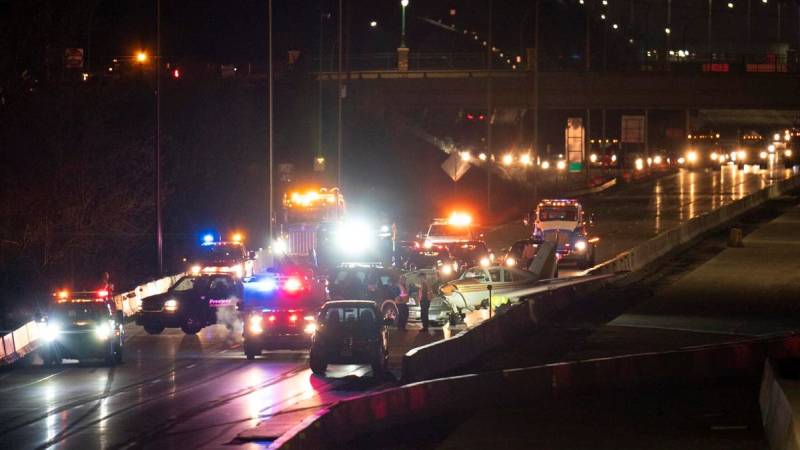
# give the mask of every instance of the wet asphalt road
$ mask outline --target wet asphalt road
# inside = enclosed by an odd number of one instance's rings
[[[89,363],[67,363],[56,369],[34,364],[0,373],[0,448],[122,449],[127,448],[263,448],[267,443],[241,443],[234,441],[238,433],[256,425],[261,419],[346,398],[381,386],[381,381],[372,379],[368,366],[330,366],[327,378],[315,377],[308,368],[307,352],[271,352],[254,361],[246,361],[240,349],[240,331],[229,332],[222,324],[208,327],[196,336],[188,336],[177,330],[154,336],[147,335],[140,328],[130,324],[126,326],[125,363],[111,368]]]
[[[616,186],[601,193],[581,199],[585,212],[594,216],[594,224],[591,228],[591,236],[601,238],[597,245],[596,263],[602,263],[662,232],[675,227],[681,223],[709,212],[765,188],[778,180],[791,177],[793,172],[787,169],[761,170],[738,170],[733,166],[726,166],[716,170],[682,170],[659,178]],[[527,231],[520,221],[497,228],[488,234],[487,241],[493,249],[498,250],[507,247],[516,240],[526,238]],[[580,275],[584,272],[575,269],[574,264],[565,264],[560,269],[560,276],[571,276]]]

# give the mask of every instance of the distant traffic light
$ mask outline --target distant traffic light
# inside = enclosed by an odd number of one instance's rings
[[[175,68],[172,73],[173,78],[175,79],[179,79],[181,75],[181,73],[179,69],[177,68]]]

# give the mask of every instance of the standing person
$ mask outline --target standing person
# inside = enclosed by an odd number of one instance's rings
[[[405,331],[409,316],[408,299],[409,295],[406,286],[406,280],[404,275],[399,278],[395,277],[393,280],[394,283],[393,292],[396,296],[395,301],[398,310],[397,325],[398,329]]]
[[[422,325],[422,331],[427,331],[429,323],[430,294],[430,287],[427,281],[426,274],[420,273],[417,278],[419,286],[418,301],[419,299]]]

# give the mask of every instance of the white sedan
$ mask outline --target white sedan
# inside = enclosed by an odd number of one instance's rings
[[[539,279],[537,275],[531,272],[515,268],[499,266],[475,267],[466,270],[458,279],[441,286],[440,291],[448,303],[459,313],[465,310],[472,310],[488,306],[489,302],[489,286],[491,286],[492,300],[493,305],[516,300],[515,298],[506,298],[504,294],[510,292],[535,285]]]

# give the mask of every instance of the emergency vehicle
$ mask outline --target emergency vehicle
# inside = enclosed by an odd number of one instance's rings
[[[423,243],[424,247],[429,249],[438,244],[445,244],[461,242],[466,242],[476,240],[479,236],[476,235],[472,221],[472,217],[467,213],[454,212],[447,218],[437,218],[430,224]]]
[[[545,199],[540,202],[536,209],[534,218],[532,235],[534,240],[545,242],[550,241],[555,242],[559,261],[574,261],[581,270],[595,265],[595,246],[598,238],[589,238],[587,229],[588,221],[585,215],[581,204],[575,199]]]
[[[334,236],[337,228],[344,218],[345,210],[345,199],[338,188],[334,187],[303,192],[297,191],[284,194],[283,205],[284,211],[281,235],[273,245],[274,253],[284,254],[295,260],[303,260],[317,266],[329,266],[334,254]]]
[[[244,298],[239,307],[244,316],[243,349],[247,359],[252,359],[261,354],[263,350],[308,348],[311,343],[311,338],[316,328],[316,313],[328,298],[324,279],[316,275],[313,269],[305,267],[283,268],[280,272],[270,272],[259,274],[244,284]]]
[[[240,233],[235,233],[230,241],[215,241],[213,235],[204,235],[203,242],[197,251],[189,270],[192,275],[224,273],[230,274],[240,278],[253,276],[255,252],[247,251]]]
[[[117,310],[110,298],[109,291],[105,290],[78,292],[71,292],[67,290],[61,290],[54,294],[54,300],[45,316],[39,319],[43,328],[42,337],[42,344],[38,350],[45,364],[61,364],[63,359],[102,359],[108,365],[122,363],[123,337],[123,328],[124,322],[122,312]]]

